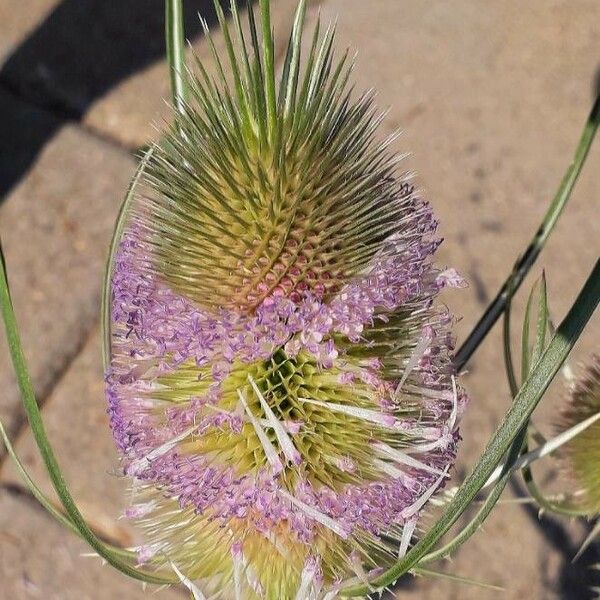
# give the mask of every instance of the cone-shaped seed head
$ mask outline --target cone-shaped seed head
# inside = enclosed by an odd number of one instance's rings
[[[573,498],[580,507],[591,516],[600,514],[600,421],[596,421],[568,442],[562,449],[564,470],[574,482],[576,487]],[[567,405],[562,413],[559,429],[562,432],[600,413],[600,355],[595,355],[582,376],[575,384],[570,393]]]
[[[431,209],[395,171],[397,157],[374,135],[380,120],[369,94],[356,98],[346,89],[350,68],[345,58],[333,61],[333,30],[315,32],[301,61],[303,5],[299,10],[276,94],[266,34],[263,49],[251,11],[248,26],[242,26],[234,4],[232,21],[221,20],[230,49],[231,86],[224,77],[213,83],[200,63],[188,78],[189,102],[154,150],[128,215],[112,269],[111,358],[106,378],[112,428],[127,475],[133,479],[134,503],[127,512],[145,531],[148,541],[139,558],[158,567],[173,565],[209,597],[287,600],[334,597],[343,582],[360,580],[395,561],[426,501],[444,482],[455,456],[456,418],[465,400],[452,378],[450,316],[433,302],[444,285],[463,285],[454,270],[438,271],[430,260],[438,244]]]

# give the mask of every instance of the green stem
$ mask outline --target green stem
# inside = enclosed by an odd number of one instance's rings
[[[373,580],[371,584],[377,588],[384,588],[412,569],[435,545],[460,517],[486,482],[519,433],[526,424],[545,391],[565,360],[584,327],[592,315],[600,300],[600,261],[598,261],[571,309],[563,321],[540,359],[522,386],[496,432],[472,472],[463,483],[443,514],[427,534],[393,567]],[[347,596],[357,596],[369,594],[369,587],[365,585],[358,585],[343,589],[342,593]]]
[[[0,309],[4,323],[9,350],[15,371],[24,406],[33,435],[55,490],[70,520],[90,546],[111,565],[123,573],[133,578],[150,583],[159,584],[173,583],[175,580],[137,569],[120,558],[101,540],[92,531],[78,509],[67,487],[46,434],[45,429],[25,360],[9,290],[5,263],[0,242]]]
[[[457,371],[461,371],[503,312],[510,295],[516,292],[539,255],[552,231],[571,195],[573,189],[586,159],[600,122],[600,95],[595,102],[586,123],[572,162],[562,180],[556,195],[548,209],[540,226],[533,237],[525,252],[516,262],[512,272],[500,289],[496,296],[456,354],[454,361]]]
[[[186,98],[185,75],[185,43],[182,0],[166,0],[165,5],[165,33],[167,57],[170,73],[172,100],[174,106],[179,112],[183,112]]]

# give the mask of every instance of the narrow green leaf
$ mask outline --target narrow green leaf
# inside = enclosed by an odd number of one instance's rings
[[[252,68],[254,85],[253,85],[256,110],[256,117],[258,124],[258,129],[260,142],[264,145],[267,139],[267,134],[269,127],[269,119],[267,106],[265,100],[265,94],[261,93],[261,89],[264,89],[265,83],[265,75],[263,71],[262,61],[260,60],[261,52],[256,21],[252,1],[248,0],[247,5],[247,10],[252,47],[254,55],[252,63]]]
[[[506,373],[512,399],[516,396],[519,387],[517,381],[514,368],[514,363],[512,354],[511,339],[511,325],[512,303],[512,296],[508,297],[503,317],[503,354]]]
[[[532,288],[528,297],[522,328],[521,349],[521,380],[524,381],[528,376],[530,369],[530,357],[531,351],[529,338],[530,332],[530,326],[532,309],[538,288],[538,282],[536,282]]]
[[[18,457],[2,423],[0,421],[0,435],[9,455],[12,460],[17,472],[25,484],[27,488],[36,499],[42,506],[52,516],[61,524],[69,529],[79,536],[79,531],[71,520],[62,513],[58,511],[50,500],[35,483],[30,476],[22,463]]]
[[[310,75],[313,71],[315,62],[318,45],[321,33],[321,25],[319,17],[314,27],[314,28],[311,46],[305,65],[305,74],[303,78],[300,94],[297,99],[296,110],[294,116],[294,129],[296,129],[298,122],[298,116],[304,114],[306,111],[306,101],[308,93],[308,88],[310,79]]]
[[[545,275],[544,273],[538,282],[535,283],[530,293],[527,304],[522,330],[522,358],[521,375],[523,381],[526,378],[532,366],[536,364],[544,350],[549,321],[547,295],[547,289]],[[535,339],[532,346],[530,342],[531,326],[532,318],[535,318]],[[535,306],[535,317],[534,314],[534,304]]]
[[[537,283],[536,283],[532,289],[528,298],[522,329],[521,348],[521,380],[524,381],[527,377],[529,373],[530,349],[529,339],[530,325],[530,316]]]
[[[237,38],[238,45],[241,51],[244,65],[244,76],[245,86],[247,90],[254,89],[255,84],[249,56],[244,34],[242,29],[240,16],[236,0],[231,0],[230,7]],[[252,97],[247,97],[253,109],[255,108]]]
[[[534,409],[575,343],[600,301],[600,261],[598,261],[571,309],[563,321],[537,364],[531,371],[486,449],[471,473],[463,483],[445,511],[435,524],[407,554],[391,568],[374,579],[371,583],[378,588],[384,588],[415,567],[418,563],[453,525],[468,506],[488,479],[499,462],[527,423]],[[341,593],[346,596],[360,596],[368,593],[368,586],[358,585],[343,589]]]
[[[530,365],[536,364],[544,350],[547,336],[549,319],[547,293],[547,289],[545,273],[543,272],[539,285],[536,327],[536,336],[532,352],[530,358]]]
[[[239,63],[230,33],[228,23],[219,0],[214,0],[215,8],[221,31],[225,41],[229,62],[232,72],[237,96],[239,104],[247,115],[248,104],[239,67]]]
[[[201,23],[205,37],[209,44],[214,62],[217,68],[221,84],[223,90],[228,91],[229,89],[229,84],[224,66],[215,44],[207,22],[204,18],[201,18]],[[217,108],[221,106],[221,103],[216,103]]]
[[[295,106],[296,96],[299,79],[299,70],[301,51],[303,26],[306,13],[306,0],[301,0],[297,8],[284,65],[284,75],[281,79],[281,84],[280,99],[281,109],[284,115],[288,116]]]

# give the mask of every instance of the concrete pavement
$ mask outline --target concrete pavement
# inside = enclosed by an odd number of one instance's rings
[[[449,293],[444,300],[463,320],[456,326],[459,339],[466,335],[534,231],[569,162],[592,99],[594,80],[600,61],[600,4],[594,0],[504,0],[500,2],[392,0],[326,0],[312,5],[308,20],[338,18],[338,46],[357,48],[356,88],[376,87],[381,108],[391,107],[384,130],[404,129],[397,145],[399,152],[412,151],[404,166],[418,172],[419,184],[435,208],[445,242],[437,259],[460,270],[471,282],[470,289]],[[14,179],[0,208],[0,227],[25,348],[50,435],[74,493],[93,524],[106,536],[129,544],[136,536],[117,519],[124,504],[124,483],[115,476],[116,456],[108,433],[102,389],[98,313],[103,264],[114,218],[135,164],[132,152],[155,136],[151,123],[164,117],[169,78],[164,61],[139,58],[137,70],[109,77],[108,58],[96,68],[105,85],[51,67],[62,64],[59,49],[46,47],[70,31],[65,23],[97,22],[91,40],[110,57],[111,36],[122,35],[108,21],[99,3],[85,0],[91,12],[52,0],[5,0],[0,5],[0,95],[1,114],[0,163],[11,165],[5,180]],[[442,570],[505,587],[503,594],[426,578],[398,590],[397,597],[468,599],[507,598],[586,598],[587,564],[570,565],[572,552],[583,533],[578,525],[541,523],[523,507],[510,504],[499,507],[482,530]],[[106,567],[77,556],[85,546],[55,525],[23,492],[11,466],[5,461],[0,472],[0,588],[8,598],[141,598],[140,588]],[[600,143],[596,143],[569,207],[534,272],[546,268],[552,313],[560,320],[597,257],[600,228],[597,211],[600,188]],[[503,374],[499,331],[494,331],[470,365],[465,383],[473,400],[465,420],[457,481],[469,470],[509,403]],[[49,490],[21,410],[4,340],[0,341],[0,418],[8,425],[29,468]],[[577,361],[599,346],[600,321],[597,315],[573,353]],[[286,36],[295,1],[274,0],[274,16],[282,40]],[[549,433],[561,392],[557,384],[539,414],[540,427]],[[519,325],[526,292],[516,300],[515,330]],[[198,37],[193,44],[201,57],[207,54],[206,41]],[[163,590],[157,597],[176,597],[180,592]],[[148,35],[161,35],[157,25],[148,26]],[[585,560],[598,563],[597,549]]]

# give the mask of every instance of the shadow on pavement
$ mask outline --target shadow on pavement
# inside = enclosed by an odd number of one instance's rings
[[[0,199],[4,198],[25,173],[45,144],[65,120],[79,120],[93,103],[112,88],[138,71],[163,58],[165,53],[164,34],[164,0],[63,0],[6,60],[0,71],[0,86],[13,97],[0,98],[2,117],[0,121]],[[212,25],[217,20],[212,0],[187,0],[183,3],[187,38],[193,39],[202,33],[198,12]],[[18,99],[35,106],[23,105]],[[33,107],[44,109],[49,115]]]
[[[592,543],[577,561],[573,563],[573,558],[577,553],[581,540],[573,541],[558,518],[546,513],[539,517],[537,505],[523,505],[523,509],[549,545],[553,546],[561,555],[563,563],[560,569],[558,581],[547,581],[548,588],[555,590],[558,596],[564,600],[592,600],[598,597],[592,588],[600,586],[600,572],[594,566],[600,564],[600,543]],[[519,483],[513,480],[511,486],[514,492],[520,497],[527,497],[528,495]]]

